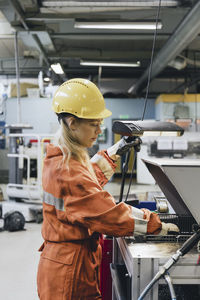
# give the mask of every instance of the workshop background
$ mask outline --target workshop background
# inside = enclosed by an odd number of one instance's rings
[[[132,154],[128,167],[124,190],[126,195],[133,163],[133,180],[130,191],[131,198],[140,201],[151,201],[155,195],[164,197],[161,189],[141,159],[164,159],[179,160],[180,164],[187,160],[198,163],[200,155],[200,1],[195,0],[111,1],[100,1],[8,0],[0,0],[0,215],[1,230],[0,235],[0,292],[2,300],[37,300],[36,281],[37,266],[40,254],[36,251],[42,243],[41,231],[42,215],[41,209],[42,197],[41,180],[42,164],[47,143],[51,142],[58,128],[57,118],[51,108],[52,99],[57,87],[65,81],[72,78],[85,78],[94,82],[99,88],[104,96],[107,108],[112,111],[112,116],[102,123],[102,132],[93,148],[88,150],[91,156],[101,149],[106,149],[121,138],[112,131],[113,122],[117,120],[127,121],[141,120],[144,113],[144,120],[169,121],[181,126],[185,131],[182,137],[142,137],[141,151]],[[117,165],[116,173],[105,188],[117,199],[120,194],[124,156]],[[21,230],[12,232],[4,229],[6,215],[13,211],[19,211],[22,215]],[[108,264],[112,261],[112,248],[109,243],[104,253],[109,256],[105,263],[106,276],[110,276]],[[108,287],[103,292],[103,300],[111,300],[112,289],[111,282],[107,279]],[[199,278],[189,282],[197,286],[199,299]],[[126,295],[126,299],[136,299],[134,295]],[[114,295],[112,300],[121,299]],[[167,300],[169,296],[162,296]],[[154,300],[158,298],[147,298]]]

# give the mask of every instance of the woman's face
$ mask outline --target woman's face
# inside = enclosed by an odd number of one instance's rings
[[[87,148],[88,148],[92,147],[98,136],[102,131],[101,130],[100,126],[102,122],[102,119],[85,119],[77,120],[73,118],[73,119],[70,126],[71,129],[75,138],[79,144]]]

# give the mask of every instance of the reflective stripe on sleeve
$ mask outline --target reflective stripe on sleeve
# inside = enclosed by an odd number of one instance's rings
[[[143,219],[144,213],[143,211],[137,208],[133,207],[132,208],[132,215],[134,218],[135,222],[134,231],[134,235],[146,234],[147,230],[147,222],[148,224],[147,220]]]
[[[96,163],[103,173],[108,180],[111,178],[114,173],[114,172],[111,166],[107,160],[106,158],[101,155],[97,154],[95,154],[91,159],[90,161],[93,163]]]
[[[133,217],[140,218],[138,219],[143,219],[144,215],[144,212],[142,210],[135,207],[132,207],[132,213]]]
[[[44,191],[43,196],[43,202],[50,205],[54,206],[57,210],[64,211],[64,200],[61,198],[57,198],[53,196],[53,195],[49,193]]]
[[[148,233],[147,232],[147,223],[149,223],[145,220],[134,218],[135,223],[134,230],[134,235],[139,235]]]

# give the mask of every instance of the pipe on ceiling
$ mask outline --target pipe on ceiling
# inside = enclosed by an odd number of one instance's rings
[[[199,34],[200,30],[200,0],[196,4],[189,12],[180,24],[176,29],[162,48],[157,54],[153,62],[152,66],[151,75],[151,79],[155,78],[168,64],[168,63],[183,51],[195,37]],[[136,94],[140,91],[144,89],[145,85],[147,82],[149,70],[149,66],[143,74],[136,83],[129,88],[128,92],[131,94]]]

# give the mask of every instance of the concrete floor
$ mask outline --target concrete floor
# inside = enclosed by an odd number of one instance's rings
[[[16,232],[10,232],[6,231],[0,232],[0,298],[3,300],[38,300],[36,285],[36,279],[37,269],[40,253],[37,251],[43,241],[41,235],[41,224],[31,223],[30,222],[25,224],[25,230]],[[161,191],[156,185],[140,185],[132,184],[130,193],[137,193],[144,201],[143,197],[146,195],[146,191],[152,193]],[[119,195],[120,189],[120,179],[115,182],[108,183],[105,189],[113,195]],[[0,185],[3,191],[4,199],[7,199],[6,194],[6,185]],[[0,219],[0,226],[4,225],[2,219]],[[127,183],[125,186],[125,194],[127,190]]]
[[[31,223],[25,223],[25,230],[16,232],[11,232],[5,231],[0,233],[0,292],[2,300],[38,300],[37,292],[36,287],[36,281],[37,267],[40,255],[38,249],[42,243],[42,238],[40,232],[41,228],[41,224]]]

